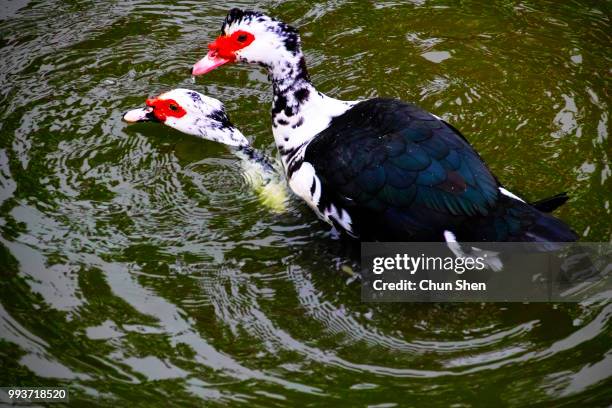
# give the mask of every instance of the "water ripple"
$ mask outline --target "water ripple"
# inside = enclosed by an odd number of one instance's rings
[[[361,304],[358,283],[349,272],[358,268],[353,245],[334,239],[298,199],[289,199],[283,212],[264,207],[242,162],[223,146],[190,137],[156,124],[125,125],[121,113],[142,103],[147,97],[175,87],[191,87],[224,101],[233,120],[256,147],[273,157],[276,153],[269,130],[270,85],[264,72],[253,67],[233,65],[192,81],[188,70],[217,34],[228,3],[192,1],[59,2],[50,0],[17,5],[0,18],[0,271],[0,348],[4,372],[29,384],[71,386],[71,399],[125,404],[150,399],[188,406],[207,404],[292,405],[337,402],[379,404],[406,404],[405,394],[414,396],[414,404],[517,405],[605,401],[611,359],[609,341],[611,310],[608,294],[600,294],[581,304]],[[591,241],[610,240],[609,165],[609,19],[600,5],[536,4],[445,5],[435,1],[364,3],[337,1],[316,4],[295,1],[259,7],[300,26],[311,76],[322,92],[349,100],[383,95],[415,102],[459,127],[509,188],[532,200],[567,190],[573,199],[557,213]],[[252,7],[248,2],[233,2],[231,6]]]

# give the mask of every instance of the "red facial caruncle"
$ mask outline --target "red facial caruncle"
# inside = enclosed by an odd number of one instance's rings
[[[236,52],[246,47],[255,40],[255,36],[247,31],[239,30],[228,36],[224,35],[220,36],[208,46],[209,50],[208,54],[194,65],[192,69],[192,75],[196,76],[204,74],[222,65],[236,60]]]
[[[253,42],[255,38],[253,34],[242,30],[238,30],[229,36],[219,36],[215,41],[208,45],[209,51],[216,53],[217,56],[233,62],[236,58],[235,52],[247,46]]]
[[[181,118],[187,113],[174,99],[168,99],[150,98],[146,100],[146,105],[153,108],[153,113],[155,117],[159,120],[163,122],[169,117]]]

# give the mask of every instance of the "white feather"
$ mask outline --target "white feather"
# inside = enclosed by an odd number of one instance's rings
[[[497,272],[501,271],[503,267],[503,263],[499,257],[499,253],[497,252],[485,250],[477,247],[471,247],[471,254],[466,254],[456,240],[456,236],[451,231],[445,230],[443,234],[448,247],[455,256],[459,258],[469,258],[473,259],[478,257],[483,258],[484,262],[490,270]]]
[[[510,197],[519,201],[524,202],[526,202],[521,198],[519,197],[502,187],[499,187],[499,189],[500,193],[508,197]]]

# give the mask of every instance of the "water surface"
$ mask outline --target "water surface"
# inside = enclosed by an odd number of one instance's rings
[[[353,406],[523,406],[531,404],[607,406],[611,401],[612,358],[609,297],[599,296],[579,304],[361,304],[359,283],[349,273],[356,268],[352,245],[331,240],[326,229],[300,201],[292,199],[283,215],[268,211],[242,177],[238,160],[223,147],[150,124],[124,125],[121,114],[150,96],[178,86],[192,88],[224,101],[233,120],[261,150],[275,155],[269,124],[271,88],[264,73],[252,66],[228,66],[192,81],[187,72],[218,33],[224,13],[233,5],[255,7],[299,26],[312,78],[321,91],[338,98],[396,97],[417,103],[461,129],[509,189],[531,200],[567,191],[573,199],[555,214],[573,226],[585,241],[608,241],[612,238],[609,127],[611,56],[610,2],[458,2],[436,1],[389,2],[237,2],[144,0],[119,2],[65,1],[12,1],[0,7],[0,385],[40,385],[69,386],[73,404],[156,406],[294,406],[303,404]]]

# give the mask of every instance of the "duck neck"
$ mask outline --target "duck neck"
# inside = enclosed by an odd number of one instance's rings
[[[275,95],[285,95],[302,88],[313,88],[306,65],[305,59],[301,51],[298,49],[295,54],[288,53],[276,61],[268,67],[269,76],[272,83],[273,89]]]
[[[214,118],[219,123],[216,125],[198,126],[201,118],[199,118],[191,125],[184,126],[177,129],[189,134],[205,139],[221,143],[235,148],[239,148],[245,146],[249,146],[249,141],[239,130],[232,125],[226,117],[221,121],[218,112]],[[211,119],[210,115],[207,119]]]
[[[300,150],[304,146],[329,125],[331,119],[343,113],[352,106],[352,102],[347,102],[328,97],[317,91],[311,82],[302,52],[298,49],[295,54],[287,55],[276,63],[268,67],[273,89],[272,120],[273,134],[283,162],[285,167]]]
[[[256,165],[262,169],[266,175],[271,175],[275,173],[275,170],[269,158],[265,154],[249,145],[243,145],[236,147],[232,148],[234,154],[244,161],[251,163]]]

